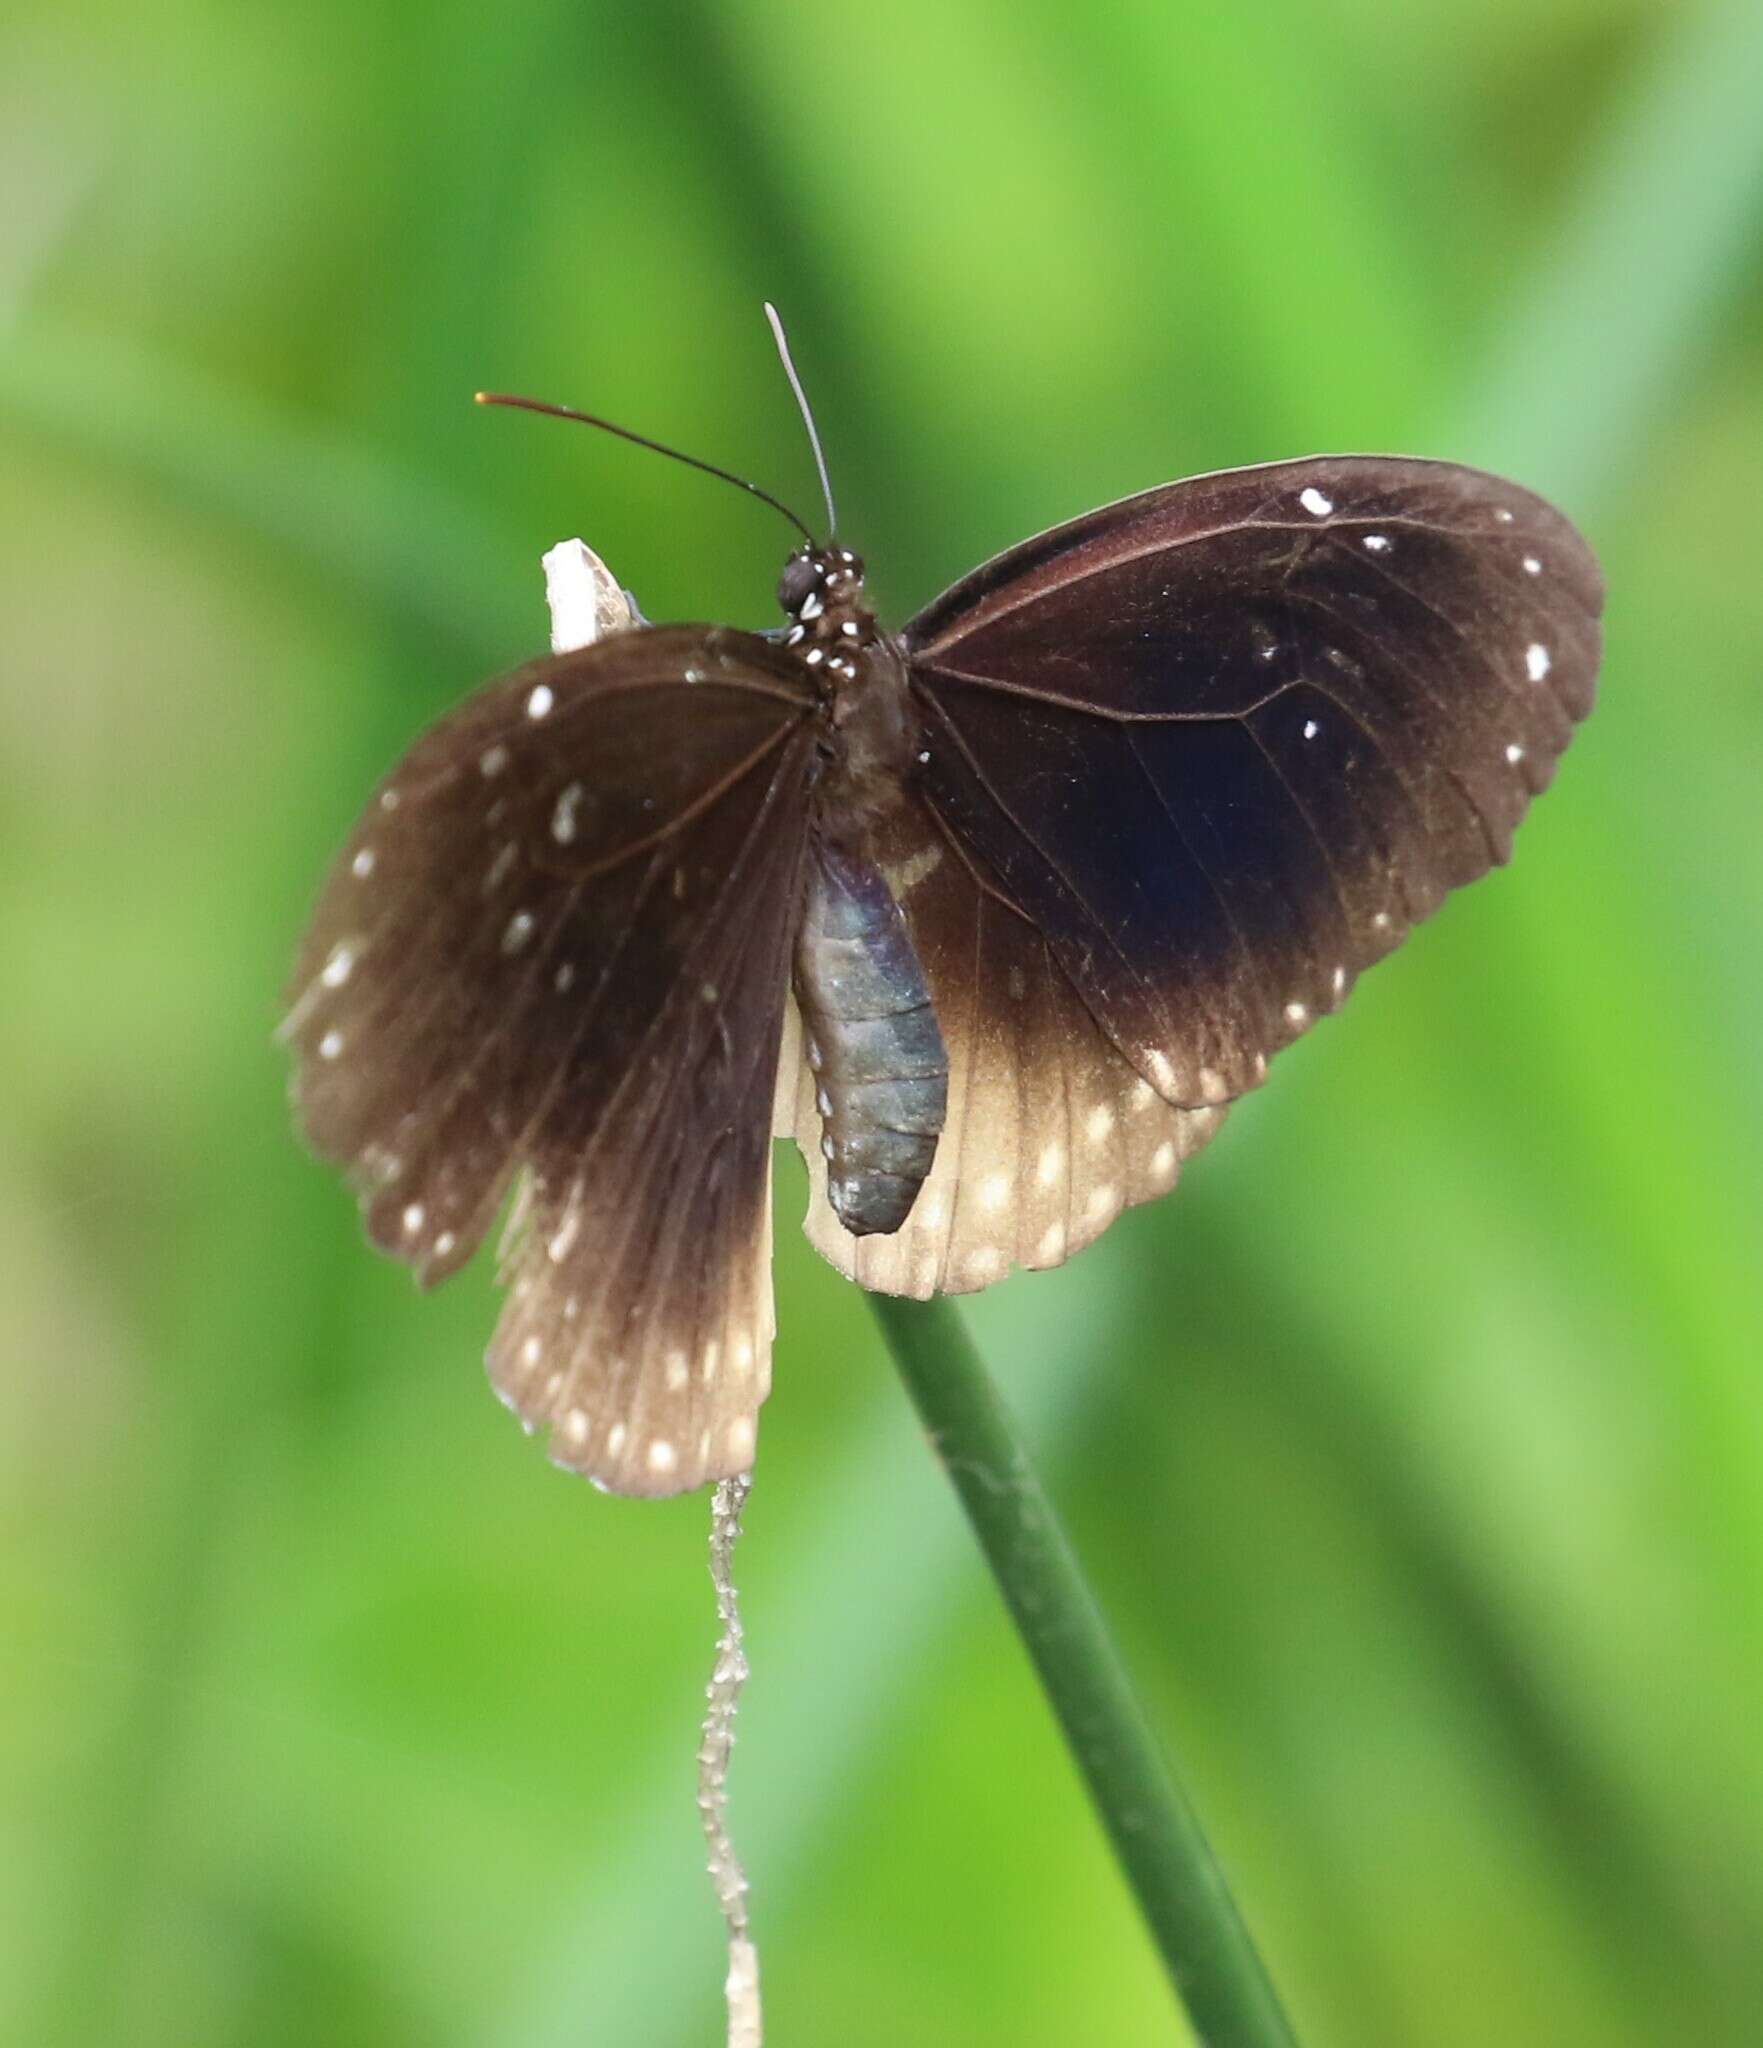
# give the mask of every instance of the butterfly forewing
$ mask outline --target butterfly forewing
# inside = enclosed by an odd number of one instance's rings
[[[920,793],[938,822],[1039,933],[1113,1046],[1170,1104],[1224,1103],[1263,1078],[1268,1057],[1342,999],[1353,980],[1455,887],[1507,857],[1513,830],[1593,699],[1602,583],[1576,531],[1543,501],[1503,481],[1452,465],[1395,458],[1320,458],[1189,480],[1122,502],[1008,552],[956,585],[905,629],[923,731]]]
[[[297,1048],[296,1101],[313,1146],[350,1170],[375,1240],[433,1282],[469,1257],[516,1173],[526,1172],[514,1291],[491,1355],[496,1383],[529,1422],[551,1422],[553,1455],[624,1491],[671,1491],[750,1464],[753,1415],[765,1389],[770,1331],[767,1131],[806,823],[811,693],[797,668],[759,638],[723,629],[675,628],[628,635],[521,671],[478,694],[419,741],[375,797],[332,871],[302,948],[286,1030]]]

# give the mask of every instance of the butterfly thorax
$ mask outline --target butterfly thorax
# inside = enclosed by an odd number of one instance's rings
[[[821,707],[821,768],[793,977],[822,1124],[829,1198],[845,1229],[856,1235],[894,1232],[903,1223],[933,1162],[946,1105],[947,1060],[930,995],[903,914],[869,849],[873,827],[901,802],[912,744],[905,658],[863,602],[863,564],[846,549],[801,550],[785,565],[778,596],[792,622],[784,637],[813,675]]]
[[[791,622],[783,639],[811,672],[823,707],[822,736],[823,770],[817,793],[822,820],[860,841],[872,824],[896,806],[913,749],[905,659],[865,603],[864,564],[851,550],[829,548],[800,550],[787,561],[778,586],[779,600]]]

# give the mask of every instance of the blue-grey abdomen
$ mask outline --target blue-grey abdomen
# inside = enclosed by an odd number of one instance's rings
[[[807,901],[796,949],[794,977],[808,1060],[816,1079],[831,1202],[844,1228],[856,1236],[898,1231],[931,1167],[946,1108],[948,1063],[930,994],[899,907],[880,872],[862,857],[816,840],[810,852]]]

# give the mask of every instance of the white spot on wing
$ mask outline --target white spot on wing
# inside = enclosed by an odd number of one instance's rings
[[[568,1411],[563,1421],[564,1434],[572,1444],[579,1447],[585,1444],[589,1433],[590,1421],[586,1411],[579,1407],[574,1407]]]
[[[1525,757],[1525,748],[1517,743],[1509,743],[1504,750],[1506,761],[1511,765],[1518,765]]]
[[[1381,554],[1391,551],[1392,543],[1387,535],[1374,533],[1364,536],[1363,545],[1368,551]]]
[[[1086,1206],[1086,1218],[1093,1223],[1100,1224],[1113,1215],[1118,1207],[1118,1193],[1112,1182],[1099,1185],[1092,1190]]]
[[[671,1391],[677,1392],[684,1389],[689,1379],[689,1361],[685,1352],[679,1348],[668,1351],[664,1369],[666,1386]]]
[[[1534,555],[1525,555],[1522,561],[1523,568],[1526,573],[1533,576],[1541,575],[1543,565],[1539,558]]]
[[[937,869],[943,858],[941,842],[931,841],[903,861],[883,869],[884,877],[896,898],[906,895]]]
[[[403,1231],[406,1235],[415,1236],[421,1229],[425,1219],[425,1210],[421,1203],[411,1203],[405,1207],[401,1219]]]
[[[508,748],[500,742],[488,748],[479,758],[480,772],[487,778],[492,778],[499,774],[507,767],[510,756]]]
[[[750,1461],[755,1441],[754,1426],[750,1418],[740,1417],[729,1424],[726,1437],[729,1452],[732,1457]]]
[[[334,1028],[324,1034],[318,1045],[319,1056],[327,1061],[339,1058],[344,1046],[343,1034]]]
[[[358,879],[364,879],[371,874],[376,863],[376,855],[372,847],[364,847],[356,853],[352,862],[352,871]]]
[[[1037,1179],[1042,1187],[1051,1187],[1057,1183],[1064,1169],[1064,1148],[1059,1142],[1051,1142],[1042,1149],[1037,1166]]]
[[[1309,1020],[1309,1012],[1307,1006],[1302,1003],[1294,1001],[1286,1004],[1284,1013],[1287,1021],[1295,1027],[1302,1028]]]
[[[1043,1265],[1054,1264],[1063,1258],[1066,1248],[1066,1230],[1063,1221],[1054,1221],[1044,1232],[1036,1247],[1036,1261]]]
[[[561,844],[571,843],[576,835],[576,812],[583,793],[581,782],[572,782],[559,794],[553,814],[552,827],[553,837]]]
[[[980,1206],[987,1211],[995,1213],[1006,1205],[1010,1195],[1011,1185],[1009,1176],[1001,1173],[996,1173],[987,1177],[980,1188]]]
[[[1334,510],[1333,501],[1314,486],[1308,486],[1300,493],[1299,502],[1303,509],[1317,517],[1327,516]]]
[[[522,1360],[528,1367],[535,1366],[539,1361],[542,1349],[539,1337],[535,1334],[527,1337],[522,1347]]]
[[[968,1280],[982,1283],[998,1276],[1003,1269],[1004,1261],[1002,1253],[996,1247],[982,1247],[971,1252],[965,1261],[964,1274]]]
[[[1541,642],[1533,642],[1526,648],[1526,666],[1529,679],[1534,682],[1541,682],[1550,673],[1551,661],[1548,649]]]
[[[1172,1141],[1164,1141],[1155,1149],[1150,1162],[1150,1171],[1155,1179],[1164,1180],[1174,1175],[1176,1164],[1176,1150]]]
[[[553,690],[547,685],[542,683],[535,686],[527,700],[527,712],[529,717],[535,720],[542,719],[552,710],[555,700]]]
[[[347,942],[341,942],[334,947],[319,977],[327,988],[340,987],[348,978],[353,966],[355,956],[352,946]]]
[[[1114,1113],[1107,1104],[1098,1104],[1090,1111],[1086,1121],[1086,1134],[1091,1144],[1097,1146],[1106,1142],[1114,1127]]]
[[[580,1211],[572,1209],[550,1239],[547,1247],[548,1255],[553,1263],[559,1263],[566,1257],[578,1234],[580,1225]]]
[[[521,909],[513,915],[504,931],[500,947],[504,954],[512,955],[522,950],[531,938],[535,923],[533,914]]]
[[[655,1439],[649,1446],[647,1460],[650,1470],[658,1474],[671,1473],[677,1465],[677,1453],[672,1443],[664,1439]]]

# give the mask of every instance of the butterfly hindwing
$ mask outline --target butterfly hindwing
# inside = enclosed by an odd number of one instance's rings
[[[1593,700],[1602,582],[1575,529],[1541,500],[1501,480],[1448,464],[1393,458],[1320,458],[1189,480],[1114,505],[998,556],[937,600],[904,631],[922,727],[920,791],[937,820],[1037,929],[1119,1054],[1172,1105],[1226,1103],[1264,1077],[1268,1058],[1343,999],[1353,980],[1453,889],[1508,857],[1513,830]]]
[[[420,739],[379,791],[333,868],[301,949],[286,1032],[296,1047],[295,1099],[310,1142],[351,1173],[373,1238],[432,1284],[470,1256],[516,1174],[523,1174],[512,1295],[490,1355],[497,1386],[529,1423],[550,1423],[555,1457],[622,1491],[670,1492],[751,1463],[752,1421],[766,1384],[770,1335],[768,1126],[806,826],[810,696],[797,669],[756,636],[708,627],[637,632],[519,671],[476,695]]]

